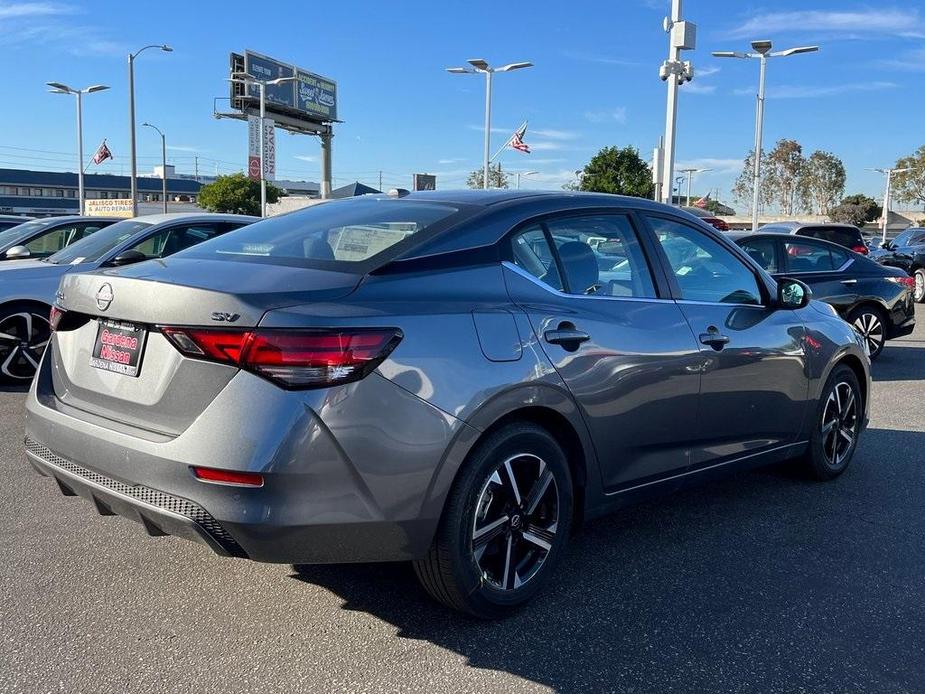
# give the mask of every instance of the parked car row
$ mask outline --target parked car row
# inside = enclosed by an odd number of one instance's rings
[[[794,458],[819,480],[833,479],[847,469],[869,417],[869,340],[840,319],[831,305],[811,299],[810,282],[828,257],[833,271],[857,270],[859,256],[810,239],[791,254],[786,242],[767,234],[768,244],[743,248],[694,215],[647,200],[594,194],[470,191],[368,196],[321,205],[262,221],[230,216],[159,216],[120,221],[42,260],[9,262],[0,269],[1,303],[15,306],[0,334],[6,368],[39,365],[27,398],[25,455],[67,495],[82,495],[100,513],[138,520],[151,535],[171,534],[201,542],[218,554],[289,564],[408,560],[433,598],[480,618],[502,617],[528,601],[549,581],[577,523],[633,501],[673,490],[719,473]],[[799,260],[811,273],[773,277],[765,268],[794,271]],[[38,317],[52,303],[49,320],[37,334]],[[758,252],[771,254],[778,266],[759,262]]]

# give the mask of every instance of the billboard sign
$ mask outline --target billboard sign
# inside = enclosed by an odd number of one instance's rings
[[[288,77],[293,77],[295,70],[292,66],[249,51],[245,51],[245,72],[256,79],[268,81]],[[278,85],[267,85],[265,99],[267,104],[291,108],[295,108],[294,87],[294,82],[285,82]],[[259,87],[252,84],[249,88],[249,96],[255,99],[259,99]]]
[[[275,180],[276,166],[275,124],[273,120],[265,118],[264,121],[264,158],[263,156],[264,179],[271,181]]]
[[[334,81],[311,72],[248,50],[243,55],[244,72],[256,79],[270,81],[280,78],[293,77],[297,79],[277,85],[267,85],[265,95],[266,105],[269,110],[281,112],[315,122],[329,122],[337,119],[337,100],[336,85]],[[259,99],[259,86],[249,85],[246,92],[251,104]],[[237,108],[241,94],[235,90],[241,88],[232,84],[232,102]],[[232,72],[236,65],[240,66],[241,55],[232,53]]]
[[[84,202],[84,214],[91,216],[103,216],[108,217],[131,218],[134,214],[131,197],[126,199],[86,199]]]
[[[413,191],[429,191],[436,190],[436,176],[429,174],[413,174]]]

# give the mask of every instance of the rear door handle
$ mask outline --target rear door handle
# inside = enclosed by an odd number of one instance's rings
[[[711,326],[706,333],[699,334],[699,339],[702,344],[710,346],[715,350],[719,351],[730,341],[730,337],[720,334],[717,328]]]
[[[544,339],[551,344],[572,346],[576,346],[579,344],[590,340],[590,335],[583,331],[575,329],[559,329],[555,330],[549,330],[544,333]]]

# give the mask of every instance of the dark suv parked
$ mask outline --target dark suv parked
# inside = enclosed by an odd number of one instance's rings
[[[862,255],[869,255],[869,250],[860,229],[852,225],[836,223],[816,223],[783,222],[766,224],[759,228],[758,232],[785,233],[825,240],[842,246]]]
[[[925,228],[914,227],[905,230],[894,239],[886,241],[872,256],[881,264],[902,269],[914,278],[914,300],[920,303],[925,302]]]

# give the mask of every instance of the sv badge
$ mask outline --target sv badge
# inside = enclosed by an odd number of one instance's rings
[[[210,316],[211,320],[218,322],[234,322],[238,320],[240,316],[236,313],[220,312],[212,312]]]

